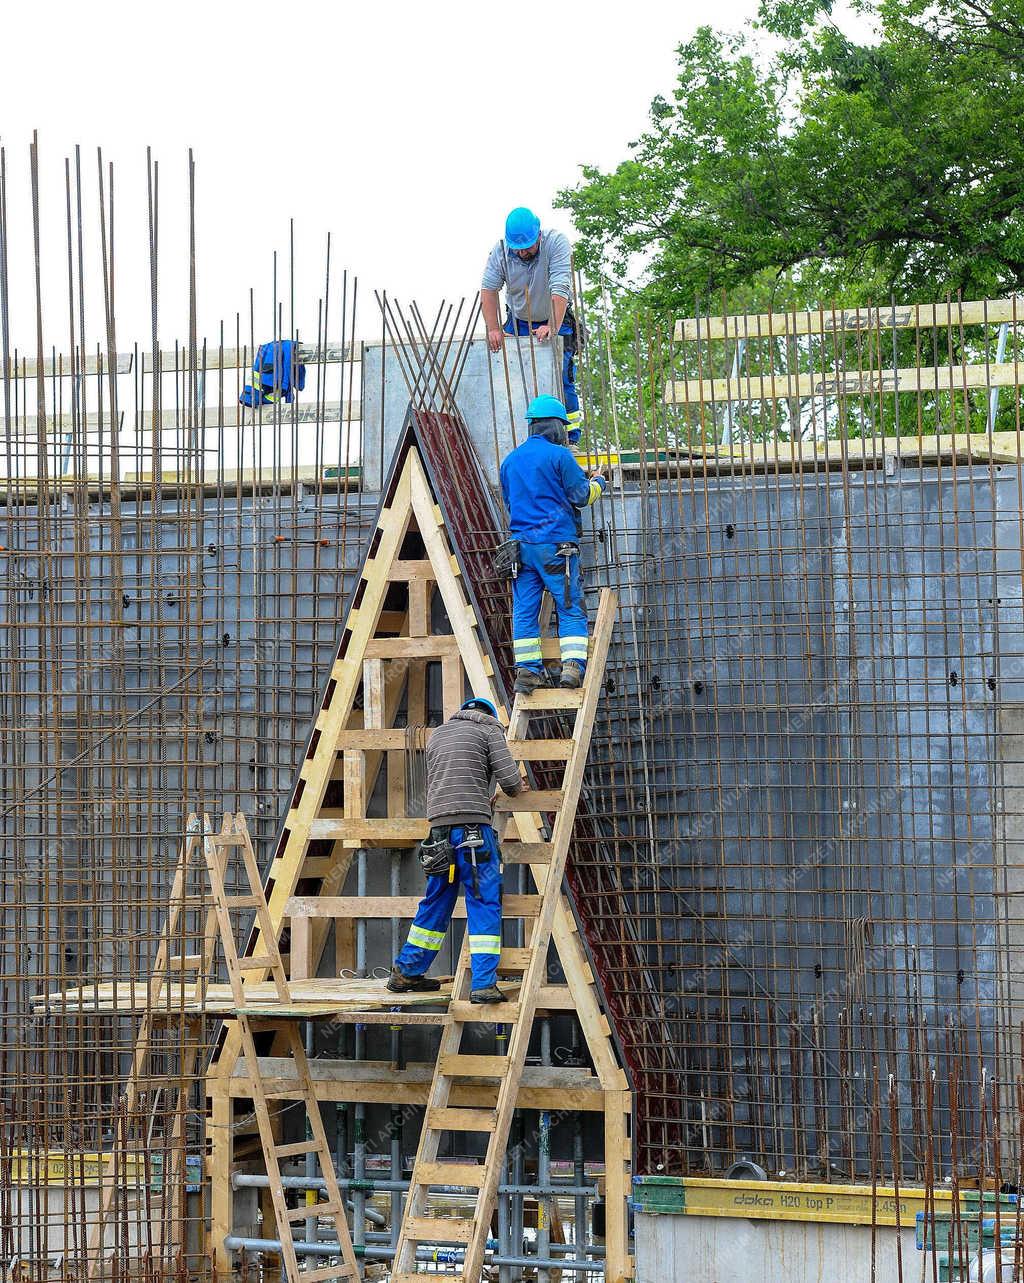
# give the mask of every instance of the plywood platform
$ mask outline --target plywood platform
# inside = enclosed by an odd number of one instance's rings
[[[399,994],[388,992],[385,979],[315,979],[290,982],[292,1002],[280,1003],[273,982],[256,983],[246,987],[247,1004],[240,1008],[234,1004],[229,984],[209,984],[204,1004],[197,1003],[195,983],[174,981],[163,983],[151,993],[144,982],[118,982],[53,992],[35,997],[34,1008],[38,1014],[131,1014],[178,1019],[183,1017],[247,1015],[256,1018],[262,1015],[300,1019],[330,1018],[343,1022],[363,1023],[441,1025],[450,999],[451,977],[443,977],[440,992]],[[550,985],[542,990],[547,1010],[565,1010],[571,1007],[567,990]],[[519,989],[518,982],[500,986],[514,1001]],[[511,1018],[514,1007],[495,1009],[495,1019],[502,1010]]]

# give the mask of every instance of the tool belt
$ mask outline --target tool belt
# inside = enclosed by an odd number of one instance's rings
[[[431,828],[429,835],[419,843],[418,858],[426,877],[448,875],[449,882],[454,879],[455,849],[450,842],[450,829],[446,826],[436,826]]]
[[[495,574],[504,577],[516,578],[521,565],[521,554],[520,541],[516,539],[509,539],[498,545],[493,554],[493,565]]]
[[[477,864],[489,861],[491,853],[486,849],[481,825],[462,825],[463,839],[457,847],[451,841],[452,826],[432,826],[429,835],[419,843],[418,858],[425,876],[447,876],[449,882],[454,881],[455,857],[456,849],[466,850],[475,875]]]

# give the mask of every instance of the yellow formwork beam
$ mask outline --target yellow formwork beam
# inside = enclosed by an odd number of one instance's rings
[[[687,1215],[892,1226],[913,1229],[918,1211],[951,1211],[952,1198],[949,1190],[938,1189],[931,1194],[922,1187],[900,1187],[898,1194],[892,1186],[871,1186],[699,1178],[683,1178],[681,1206],[671,1209],[666,1204],[659,1208],[656,1191],[648,1187],[636,1205],[644,1211],[672,1210]]]

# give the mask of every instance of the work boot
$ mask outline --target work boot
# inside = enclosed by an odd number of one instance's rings
[[[539,688],[549,685],[546,672],[538,672],[530,668],[518,667],[516,671],[516,678],[513,690],[515,694],[529,695]]]
[[[393,967],[386,987],[389,991],[397,993],[416,992],[433,992],[439,990],[442,983],[437,979],[423,975],[415,976],[407,976],[396,967]]]
[[[562,667],[559,687],[563,689],[577,689],[581,687],[583,679],[583,668],[579,663],[571,660],[565,662]]]
[[[495,984],[484,988],[471,990],[470,1002],[478,1005],[501,1003],[507,1001],[505,994]]]

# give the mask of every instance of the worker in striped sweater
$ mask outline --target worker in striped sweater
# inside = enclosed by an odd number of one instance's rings
[[[461,886],[465,890],[472,979],[471,1002],[479,1004],[503,1002],[505,997],[495,983],[501,948],[502,875],[498,839],[493,824],[492,804],[495,785],[512,797],[527,787],[510,752],[494,706],[488,699],[475,697],[432,733],[426,750],[427,816],[431,831],[420,847],[420,860],[428,879],[426,892],[418,908],[406,942],[395,961],[386,988],[395,993],[437,991],[441,983],[425,974],[444,942]]]

